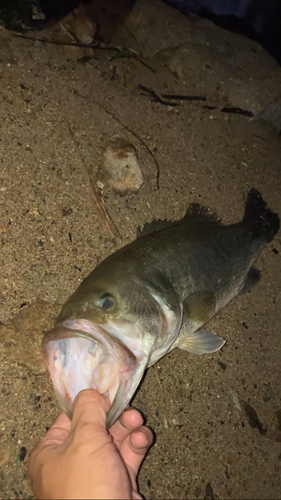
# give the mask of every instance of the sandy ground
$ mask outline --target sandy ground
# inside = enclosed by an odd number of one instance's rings
[[[278,94],[281,82],[280,67],[255,43],[202,21],[190,20],[160,3],[144,0],[137,3],[122,29],[115,36],[114,43],[142,51],[145,61],[154,71],[145,66],[135,57],[110,59],[117,51],[97,51],[90,60],[66,47],[20,39],[1,31],[0,76],[1,129],[0,142],[0,263],[0,318],[3,323],[0,329],[0,498],[33,498],[27,475],[28,456],[33,446],[60,412],[49,378],[42,365],[39,348],[43,330],[49,327],[63,302],[97,263],[117,248],[134,239],[137,226],[154,218],[180,218],[190,202],[201,202],[217,211],[225,223],[237,221],[241,217],[247,190],[252,187],[259,189],[272,208],[281,214],[280,171],[281,141],[274,129],[247,117],[204,108],[204,102],[181,102],[177,108],[154,103],[139,91],[139,83],[157,92],[207,96],[209,102],[221,108],[226,103],[256,112]],[[133,404],[143,411],[158,437],[141,470],[140,489],[147,499],[177,498],[281,499],[281,410],[280,271],[281,241],[280,233],[258,259],[263,279],[250,294],[236,298],[208,325],[228,341],[222,351],[214,355],[199,357],[177,350],[149,370]],[[121,196],[107,191],[105,198],[106,207],[121,235],[120,239],[109,237],[99,217],[90,181],[101,164],[104,147],[115,136],[124,137],[135,146],[145,181],[137,195]],[[33,36],[55,39],[61,29],[57,26]],[[160,168],[159,189],[156,184],[156,165],[142,141],[154,155]],[[239,397],[255,409],[257,418],[244,410]]]

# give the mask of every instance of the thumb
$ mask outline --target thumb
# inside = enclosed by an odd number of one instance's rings
[[[97,390],[91,389],[87,389],[80,392],[76,397],[74,402],[73,411],[71,430],[77,432],[91,431],[91,433],[102,429],[106,431],[106,414],[110,406],[110,402],[108,398],[100,394]]]

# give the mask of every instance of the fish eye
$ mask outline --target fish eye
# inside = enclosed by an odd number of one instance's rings
[[[115,304],[115,300],[113,296],[112,295],[108,293],[103,293],[99,298],[98,304],[103,310],[107,311],[113,308]]]

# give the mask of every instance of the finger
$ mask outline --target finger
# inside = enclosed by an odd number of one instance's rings
[[[107,434],[106,427],[106,413],[109,409],[110,403],[108,398],[102,395],[97,391],[93,389],[87,389],[80,392],[75,399],[73,409],[71,431],[80,433],[81,431],[84,435],[86,429],[86,434],[90,437],[89,433],[93,433],[103,431]]]
[[[149,428],[145,426],[141,426],[140,428],[134,430],[126,439],[122,445],[120,449],[120,453],[129,470],[130,470],[133,476],[132,479],[135,479],[138,473],[140,466],[148,451],[153,442],[153,432]]]
[[[152,431],[148,427],[142,426],[141,429],[133,431],[129,438],[130,445],[134,453],[141,454],[146,453],[148,449],[152,444],[153,440],[153,435]]]
[[[119,449],[122,444],[129,434],[135,429],[140,427],[143,423],[143,418],[138,410],[132,408],[125,411],[123,413],[110,429],[109,433],[110,433],[113,439],[115,444]]]

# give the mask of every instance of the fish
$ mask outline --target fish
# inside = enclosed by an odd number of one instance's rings
[[[260,280],[261,272],[253,266],[262,249],[272,241],[280,226],[278,215],[270,210],[257,189],[251,189],[247,196],[244,215],[241,221],[228,225],[223,225],[220,218],[208,209],[197,204],[191,204],[183,218],[177,221],[157,220],[145,224],[142,230],[138,228],[136,239],[106,258],[85,278],[63,306],[53,328],[43,336],[42,350],[59,403],[64,412],[71,418],[75,396],[83,389],[92,388],[107,396],[110,401],[110,408],[107,414],[107,428],[111,426],[129,404],[148,368],[176,348],[198,355],[214,353],[223,347],[225,340],[202,327],[235,297],[248,291]]]

